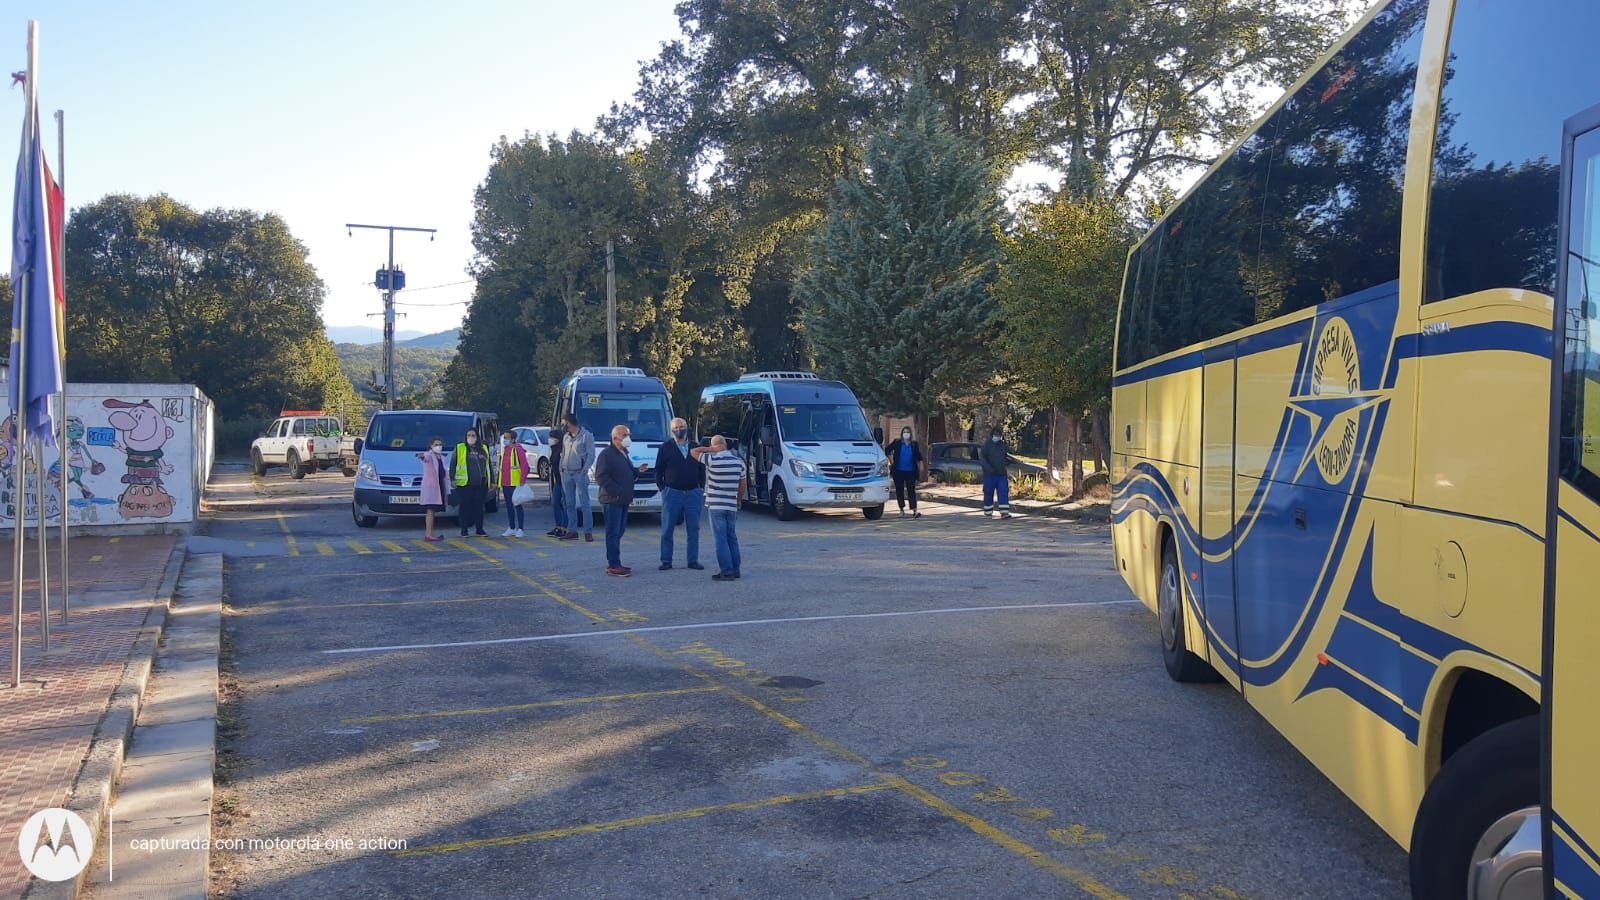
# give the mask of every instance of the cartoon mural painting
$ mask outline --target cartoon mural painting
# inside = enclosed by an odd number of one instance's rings
[[[118,500],[119,511],[124,518],[167,518],[173,514],[175,500],[163,487],[162,476],[174,472],[172,463],[163,459],[163,446],[176,434],[149,400],[134,403],[118,399],[105,399],[102,406],[113,411],[106,420],[117,432],[116,447],[126,452],[126,472],[120,481],[127,486]]]
[[[14,439],[14,431],[15,415],[7,415],[0,423],[0,480],[0,517],[9,520],[14,519],[16,514],[15,499],[16,493],[14,479],[14,469],[13,465],[17,450]]]
[[[0,467],[4,467],[0,483],[0,518],[11,520],[16,518],[19,497],[26,512],[27,521],[37,521],[37,503],[36,484],[39,476],[31,473],[31,462],[21,491],[16,483],[13,465],[20,450],[15,438],[15,417],[8,414],[0,424]],[[59,468],[53,466],[47,473],[48,480],[45,495],[45,515],[47,519],[60,516],[59,479]]]

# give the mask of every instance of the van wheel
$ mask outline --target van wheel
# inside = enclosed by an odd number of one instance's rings
[[[264,461],[260,452],[258,449],[252,449],[251,453],[252,459],[252,467],[255,475],[260,476],[264,476],[267,470],[267,466]]]
[[[876,506],[863,508],[862,512],[867,520],[874,521],[881,519],[885,508],[883,504]]]
[[[306,475],[306,469],[296,452],[290,451],[287,458],[287,464],[292,478],[298,480],[303,479]]]
[[[1164,545],[1158,587],[1158,616],[1161,634],[1163,659],[1169,675],[1174,681],[1186,683],[1217,680],[1217,674],[1206,661],[1188,650],[1186,642],[1182,577],[1174,544],[1169,541]]]
[[[548,459],[540,458],[537,463],[536,468],[537,478],[540,480],[549,481],[550,477],[550,464]]]
[[[797,518],[799,511],[789,500],[786,490],[782,482],[778,481],[774,485],[772,493],[772,505],[777,518],[781,521],[792,521]]]
[[[366,516],[361,514],[358,507],[354,501],[352,501],[351,509],[354,522],[358,527],[367,528],[375,527],[378,521],[378,516]]]
[[[1542,896],[1542,861],[1534,863],[1540,850],[1540,719],[1532,715],[1489,730],[1448,757],[1420,803],[1412,834],[1409,862],[1412,897],[1421,898],[1480,896],[1523,896],[1522,885],[1527,884],[1527,896]]]

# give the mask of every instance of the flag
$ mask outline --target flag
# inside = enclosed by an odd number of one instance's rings
[[[46,169],[38,119],[33,48],[30,41],[23,134],[15,183],[11,279],[13,288],[12,339],[9,351],[10,376],[7,383],[11,409],[21,411],[20,435],[40,439],[46,446],[54,446],[55,423],[49,405],[49,396],[63,389],[63,341],[59,285],[63,277],[60,269],[60,215],[53,209],[52,194],[60,195]],[[17,363],[26,340],[26,397],[17,396],[22,370]]]

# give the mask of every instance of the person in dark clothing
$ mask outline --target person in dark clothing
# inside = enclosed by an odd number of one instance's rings
[[[906,502],[908,493],[913,518],[920,518],[916,489],[925,462],[920,443],[914,440],[912,429],[908,426],[903,428],[899,437],[884,450],[890,466],[900,516],[904,517],[906,513]]]
[[[626,425],[618,424],[612,428],[610,443],[598,455],[595,465],[595,477],[604,514],[606,535],[607,574],[619,577],[631,577],[632,569],[621,565],[620,546],[626,527],[628,511],[634,497],[635,472],[628,453],[631,442],[630,430]],[[642,474],[648,470],[648,464],[642,464],[637,471]]]
[[[687,568],[695,570],[703,569],[698,557],[701,510],[704,506],[705,467],[691,452],[687,423],[682,417],[671,420],[671,440],[661,443],[655,465],[655,481],[662,496],[662,525],[660,539],[660,570],[672,569],[674,529],[680,516],[685,523]]]
[[[484,514],[488,494],[493,485],[489,456],[475,429],[468,429],[463,442],[457,445],[451,459],[451,474],[458,500],[458,516],[461,536],[467,536],[470,527],[477,535],[484,536]]]
[[[985,442],[979,452],[982,471],[983,491],[983,514],[990,518],[998,508],[1001,519],[1010,519],[1008,471],[1009,453],[1001,428],[996,426],[991,429],[989,440]]]
[[[562,492],[562,479],[559,466],[563,451],[564,430],[559,427],[552,427],[549,432],[550,456],[551,463],[548,477],[554,526],[546,535],[559,538],[566,531],[567,521],[564,496]]]

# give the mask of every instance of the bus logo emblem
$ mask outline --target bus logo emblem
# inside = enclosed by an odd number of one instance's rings
[[[1290,407],[1310,418],[1312,434],[1295,480],[1314,461],[1322,478],[1329,484],[1340,484],[1352,468],[1360,434],[1360,411],[1382,400],[1380,396],[1361,390],[1360,359],[1356,338],[1343,318],[1335,317],[1328,320],[1315,340],[1312,366],[1305,395],[1291,398]]]

